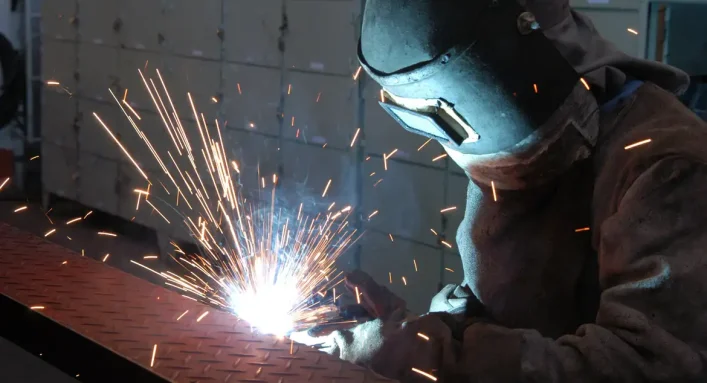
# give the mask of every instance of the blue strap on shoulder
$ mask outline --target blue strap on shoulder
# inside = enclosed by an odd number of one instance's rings
[[[630,97],[631,97],[640,86],[643,85],[643,81],[637,80],[628,80],[624,85],[620,93],[604,104],[600,108],[601,112],[607,113],[608,112],[612,112],[621,102]]]

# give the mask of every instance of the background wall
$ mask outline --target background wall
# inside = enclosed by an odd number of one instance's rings
[[[359,218],[356,223],[367,234],[341,262],[343,269],[361,267],[408,301],[413,310],[422,313],[441,284],[461,282],[462,272],[453,237],[463,216],[466,178],[447,158],[432,160],[443,152],[440,146],[405,132],[390,119],[377,104],[379,88],[357,72],[356,47],[362,6],[359,0],[52,0],[42,2],[42,81],[58,81],[62,86],[47,86],[42,90],[41,121],[44,190],[155,228],[166,235],[185,236],[148,211],[135,213],[133,189],[146,185],[90,115],[95,111],[132,147],[138,147],[136,136],[107,92],[109,88],[121,96],[127,88],[129,102],[142,116],[141,125],[150,136],[160,134],[162,127],[141,84],[138,67],[150,73],[160,67],[179,109],[187,111],[186,92],[190,91],[201,110],[212,120],[228,121],[225,136],[228,151],[244,168],[243,188],[256,191],[259,174],[278,174],[281,181],[279,195],[297,205],[300,200],[314,200],[325,208],[332,202],[356,205]],[[638,37],[626,29],[641,27],[638,0],[572,2],[596,21],[597,28],[628,53],[639,54]],[[334,180],[326,199],[318,198],[329,179]],[[397,149],[385,170],[382,156]],[[194,126],[187,112],[181,113],[185,124]],[[163,150],[170,141],[164,137],[156,142]],[[147,165],[149,174],[159,174],[159,167]],[[456,205],[457,210],[442,214],[441,209]],[[142,163],[147,153],[135,153]],[[451,250],[440,242],[445,239],[453,246]],[[367,217],[375,211],[380,212],[369,221]]]

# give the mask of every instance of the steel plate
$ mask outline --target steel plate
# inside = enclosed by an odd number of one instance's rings
[[[249,325],[228,314],[183,297],[179,294],[150,283],[5,224],[0,224],[0,335],[13,341],[72,375],[79,374],[78,379],[84,381],[126,381],[124,375],[132,376],[131,381],[217,382],[389,382],[369,371],[289,340],[253,333]],[[209,312],[201,321],[196,321],[204,312]],[[44,306],[41,310],[31,310],[32,306]],[[157,348],[153,364],[152,357],[155,344]]]

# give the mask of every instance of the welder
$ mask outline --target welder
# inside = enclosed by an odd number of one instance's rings
[[[358,52],[365,73],[383,87],[382,107],[406,130],[438,141],[469,177],[466,214],[456,236],[466,278],[460,286],[446,286],[433,300],[428,314],[411,318],[401,310],[378,310],[380,317],[348,330],[335,332],[326,340],[329,353],[369,367],[382,375],[402,381],[522,382],[707,382],[707,125],[681,104],[676,95],[685,90],[690,79],[676,68],[627,56],[597,34],[588,18],[570,9],[567,0],[367,0]]]

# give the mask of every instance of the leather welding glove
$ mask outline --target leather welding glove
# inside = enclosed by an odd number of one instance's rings
[[[397,311],[388,320],[376,319],[346,330],[336,331],[329,336],[322,350],[341,359],[367,367],[384,376],[391,377],[407,382],[426,381],[430,379],[414,369],[434,376],[446,359],[454,358],[454,350],[460,343],[455,335],[459,336],[464,326],[450,314],[442,313],[427,314],[408,321],[403,320],[404,313]]]
[[[482,317],[485,315],[483,305],[475,296],[471,290],[466,286],[450,284],[444,287],[433,298],[431,302],[429,312],[434,313],[447,313],[455,315],[463,315],[467,317]]]

